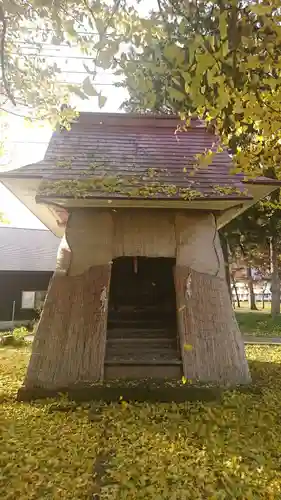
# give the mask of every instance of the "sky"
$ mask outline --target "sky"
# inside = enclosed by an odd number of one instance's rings
[[[31,126],[26,125],[24,119],[10,114],[6,119],[9,127],[4,131],[6,152],[0,159],[0,171],[5,171],[21,167],[42,160],[46,151],[52,132],[50,126],[39,126],[35,124]],[[20,227],[42,229],[47,229],[33,214],[0,183],[0,211],[5,213],[5,218],[9,221],[9,225],[13,227]],[[113,79],[111,75],[107,75],[105,72],[97,77],[97,81],[106,84],[102,86],[103,94],[107,96],[107,101],[105,106],[101,111],[98,106],[97,98],[92,98],[88,100],[77,100],[75,103],[79,111],[96,111],[109,112],[120,111],[120,107],[126,96],[126,90],[112,86]],[[84,79],[86,75],[79,75],[80,81]],[[75,72],[79,65],[76,60],[75,65]],[[73,62],[71,62],[68,71],[73,68]],[[18,114],[21,110],[14,108]],[[77,75],[75,74],[76,82],[78,83]],[[71,77],[73,82],[73,74]]]
[[[7,119],[8,129],[2,132],[0,118],[0,133],[5,135],[6,154],[0,158],[0,171],[10,170],[42,160],[46,151],[52,132],[49,126],[41,126],[35,125],[31,127],[26,125],[23,118],[10,114]],[[47,59],[49,55],[50,62],[56,62],[62,71],[61,80],[74,84],[82,83],[87,75],[83,62],[91,67],[91,60],[80,59],[82,54],[76,49],[65,46],[56,46],[48,43],[41,54]],[[113,83],[117,81],[110,71],[99,70],[95,82],[107,98],[106,104],[102,110],[99,109],[96,97],[86,100],[77,99],[73,103],[79,111],[91,111],[114,112],[120,111],[120,106],[127,96],[125,89],[114,87]],[[0,212],[4,212],[5,216],[9,221],[9,226],[32,228],[45,228],[41,222],[17,199],[0,183]],[[139,13],[145,16],[152,9],[157,9],[157,0],[142,0],[137,6]],[[26,44],[26,54],[34,52],[34,45]],[[22,113],[21,109],[13,108],[14,113]],[[132,4],[136,7],[136,1],[132,0]]]

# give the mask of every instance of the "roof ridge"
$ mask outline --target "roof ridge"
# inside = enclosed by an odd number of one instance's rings
[[[162,122],[162,126],[169,128],[172,127],[172,123],[179,125],[180,123],[184,124],[184,120],[181,119],[179,115],[173,114],[174,115],[162,114],[152,114],[130,113],[118,113],[92,112],[86,111],[79,113],[78,117],[73,120],[72,124],[82,124],[88,122],[88,123],[105,125],[106,124],[120,126],[121,121],[124,126],[130,126],[133,120],[135,126],[139,123],[142,127],[145,121],[150,125],[155,125],[155,121]],[[189,117],[190,121],[189,128],[207,128],[205,121],[197,117]]]

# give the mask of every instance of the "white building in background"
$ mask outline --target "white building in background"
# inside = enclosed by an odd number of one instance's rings
[[[240,302],[250,302],[249,280],[248,273],[249,269],[248,269],[246,264],[242,261],[234,262],[231,266],[231,284],[232,296],[233,302],[237,302],[237,297]],[[269,269],[262,272],[258,269],[251,267],[251,274],[254,293],[256,302],[271,302],[272,297],[271,290],[271,275]]]
[[[271,285],[270,281],[265,281],[261,283],[261,282],[254,283],[253,287],[254,287],[255,298],[257,302],[271,302]],[[247,282],[243,281],[236,281],[236,288],[238,297],[241,302],[249,301],[249,291]],[[231,285],[233,301],[237,301],[237,298],[234,285],[232,283]]]

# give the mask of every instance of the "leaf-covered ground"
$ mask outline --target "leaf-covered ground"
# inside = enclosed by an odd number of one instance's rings
[[[269,312],[261,310],[259,311],[249,311],[241,309],[240,311],[236,310],[236,317],[241,330],[242,334],[255,336],[262,337],[281,337],[281,315],[274,318],[272,318]]]
[[[15,394],[22,381],[29,355],[29,348],[0,348],[1,423],[2,439],[0,454],[0,500],[30,499],[120,500],[127,499],[166,500],[281,499],[281,347],[249,346],[247,352],[256,386],[260,391],[249,393],[227,392],[222,403],[150,404],[119,404],[97,407],[94,419],[89,422],[87,406],[67,412],[53,412],[53,401],[32,404],[14,402]]]

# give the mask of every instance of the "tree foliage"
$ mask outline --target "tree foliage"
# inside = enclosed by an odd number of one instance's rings
[[[0,97],[0,110],[24,116],[31,119],[48,120],[55,125],[59,119],[62,125],[67,125],[75,115],[71,107],[64,105],[68,103],[71,94],[78,93],[81,98],[88,98],[82,90],[62,80],[61,69],[57,63],[44,55],[44,47],[49,45],[68,46],[79,46],[81,51],[87,51],[86,46],[90,39],[90,35],[79,34],[78,27],[83,25],[87,18],[80,2],[65,0],[60,1],[38,0],[4,0],[0,6],[0,24],[1,28],[0,41],[0,60],[1,74]]]
[[[279,165],[281,136],[280,117],[281,100],[280,81],[280,62],[281,36],[279,3],[275,0],[268,4],[252,1],[179,1],[159,0],[157,11],[151,13],[149,17],[141,17],[134,8],[124,7],[114,17],[114,27],[98,45],[99,53],[98,64],[104,67],[124,71],[129,89],[137,89],[142,110],[158,109],[159,98],[170,109],[170,103],[184,117],[195,114],[213,123],[222,140],[235,154],[238,166],[243,172],[254,175],[267,172],[268,166]],[[126,50],[121,51],[123,42],[127,43]]]
[[[281,245],[280,200],[280,191],[276,191],[267,199],[258,203],[236,219],[232,221],[223,229],[223,233],[228,242],[232,261],[236,263],[239,262],[248,267],[250,277],[250,269],[255,268],[261,278],[271,279],[272,302],[271,300],[271,312],[273,316],[280,313],[280,257]]]
[[[96,68],[110,69],[113,73],[126,75],[126,85],[139,91],[139,102],[144,110],[157,109],[163,101],[169,113],[173,109],[180,113],[183,118],[188,118],[192,113],[202,117],[214,125],[224,144],[233,150],[239,168],[248,175],[266,173],[269,166],[276,166],[277,177],[281,177],[280,169],[281,119],[280,59],[281,49],[281,18],[280,3],[276,0],[266,3],[257,1],[208,0],[158,0],[155,10],[144,15],[144,1],[140,0],[133,6],[128,0],[81,0],[77,1],[23,0],[4,0],[0,12],[2,27],[0,50],[2,77],[1,93],[5,99],[36,109],[37,115],[51,119],[59,113],[61,103],[66,102],[70,92],[76,92],[81,97],[97,95],[101,107],[105,104],[105,98],[95,86]],[[65,43],[79,48],[85,54],[92,56],[92,61],[86,67],[88,74],[80,90],[68,85],[57,85],[59,68],[39,57],[33,58],[23,50],[23,41],[40,54],[40,42],[48,41],[59,45]],[[98,35],[81,34],[81,27],[95,31]],[[66,107],[64,113],[72,113]],[[37,29],[30,32],[29,26]]]
[[[0,224],[8,224],[9,222],[5,215],[1,210],[0,212]]]

